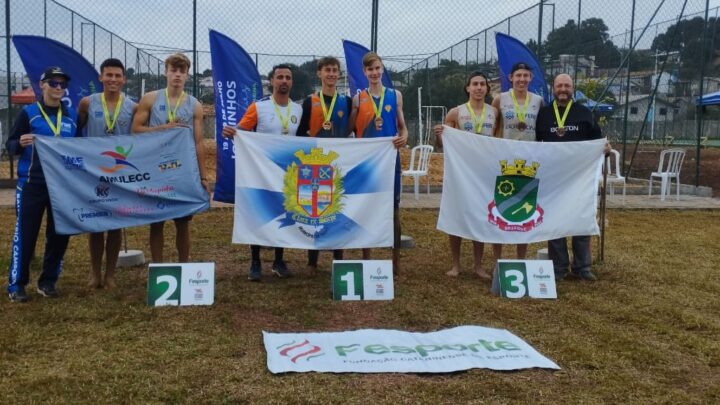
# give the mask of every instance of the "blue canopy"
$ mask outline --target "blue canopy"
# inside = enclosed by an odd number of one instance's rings
[[[575,100],[583,104],[592,110],[593,109],[598,112],[613,112],[614,106],[609,104],[603,103],[598,102],[587,97],[582,91],[576,90],[575,93]]]
[[[582,91],[576,90],[574,98],[575,102],[581,103],[590,109],[599,112],[611,112],[615,109],[613,105],[604,103],[600,103],[587,97]]]
[[[719,92],[709,93],[695,99],[695,104],[698,104],[703,106],[708,105],[715,105],[720,104],[720,90]]]

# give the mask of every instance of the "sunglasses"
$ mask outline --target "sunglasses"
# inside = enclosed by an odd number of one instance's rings
[[[45,82],[51,87],[55,88],[66,89],[68,85],[68,83],[64,81],[49,80]]]

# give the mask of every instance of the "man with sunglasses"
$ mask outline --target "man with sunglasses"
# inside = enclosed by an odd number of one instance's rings
[[[78,105],[78,127],[83,131],[85,136],[94,136],[129,135],[131,131],[132,117],[137,104],[122,94],[122,88],[125,83],[125,69],[123,64],[119,59],[111,58],[106,60],[101,64],[99,81],[103,84],[103,91],[83,98]],[[90,233],[88,238],[91,262],[91,271],[88,286],[92,289],[104,287],[110,289],[115,288],[115,271],[121,243],[121,229],[107,231],[107,240],[104,232]],[[106,253],[106,268],[104,280],[101,275],[103,253]]]
[[[58,66],[47,68],[40,77],[42,96],[34,103],[24,107],[18,115],[6,146],[10,154],[20,155],[17,171],[18,177],[16,192],[16,222],[10,259],[8,295],[11,302],[26,302],[29,298],[26,292],[26,286],[29,282],[29,270],[42,220],[43,212],[47,210],[47,217],[45,247],[42,270],[37,283],[37,291],[41,296],[53,298],[57,297],[56,283],[62,270],[63,259],[69,239],[69,235],[59,235],[55,231],[50,199],[41,164],[33,144],[36,136],[50,136],[73,137],[78,136],[75,110],[62,104],[70,77]]]

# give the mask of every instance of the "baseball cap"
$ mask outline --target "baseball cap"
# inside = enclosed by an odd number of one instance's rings
[[[48,80],[54,77],[62,77],[69,81],[71,80],[70,76],[63,71],[61,67],[53,66],[54,67],[49,67],[41,74],[40,81]]]
[[[522,69],[524,69],[532,72],[532,69],[529,64],[522,62],[518,62],[513,65],[511,69],[511,74],[512,74],[516,71]]]

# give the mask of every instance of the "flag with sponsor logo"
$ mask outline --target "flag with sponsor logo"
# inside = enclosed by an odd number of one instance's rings
[[[351,92],[351,96],[368,87],[368,80],[364,73],[362,60],[366,53],[370,51],[369,49],[355,42],[347,40],[343,40],[343,44],[349,85]],[[382,84],[387,88],[393,88],[392,81],[387,70],[384,70],[382,78]]]
[[[544,70],[533,52],[524,44],[520,41],[509,35],[501,33],[496,33],[496,45],[498,56],[498,65],[502,91],[508,91],[512,86],[510,82],[509,77],[513,65],[521,62],[530,66],[532,71],[532,79],[528,87],[529,91],[541,96],[547,105],[550,101],[550,92],[545,81]]]
[[[389,138],[352,139],[342,138],[318,138],[298,137],[239,131],[236,137],[236,186],[233,243],[309,249],[330,249],[384,247],[391,246],[393,242],[393,192],[396,152]]]
[[[445,151],[443,189],[437,228],[447,233],[476,241],[498,243],[532,243],[573,235],[596,235],[600,233],[596,219],[597,195],[603,157],[604,139],[580,142],[528,142],[481,136],[444,126],[443,145]]]
[[[81,54],[64,44],[54,40],[40,36],[24,35],[13,35],[13,43],[24,66],[33,89],[37,97],[41,96],[42,92],[39,86],[41,74],[50,66],[60,66],[71,78],[62,100],[65,105],[77,109],[80,100],[84,97],[103,90],[102,85],[99,81],[99,75],[91,63],[86,60]]]
[[[175,128],[146,134],[133,136],[126,135],[80,138],[36,137],[35,142],[48,186],[56,231],[61,234],[72,234],[104,231],[147,224],[195,214],[209,209],[209,196],[201,185],[193,135],[189,128]]]
[[[497,370],[514,370],[528,368],[560,369],[558,365],[538,352],[523,340],[506,330],[474,326],[460,326],[454,328],[426,333],[418,333],[395,330],[368,329],[342,332],[310,333],[271,333],[263,331],[264,344],[267,355],[267,365],[270,373],[301,372],[346,372],[369,373],[394,372],[411,373],[444,373],[477,368]]]
[[[254,62],[242,47],[228,37],[214,30],[210,30],[210,44],[213,80],[213,84],[215,92],[215,134],[217,150],[216,181],[213,200],[230,203],[234,202],[235,167],[234,163],[235,155],[235,147],[233,139],[222,137],[222,127],[227,126],[236,127],[250,104],[263,96],[261,79]]]

